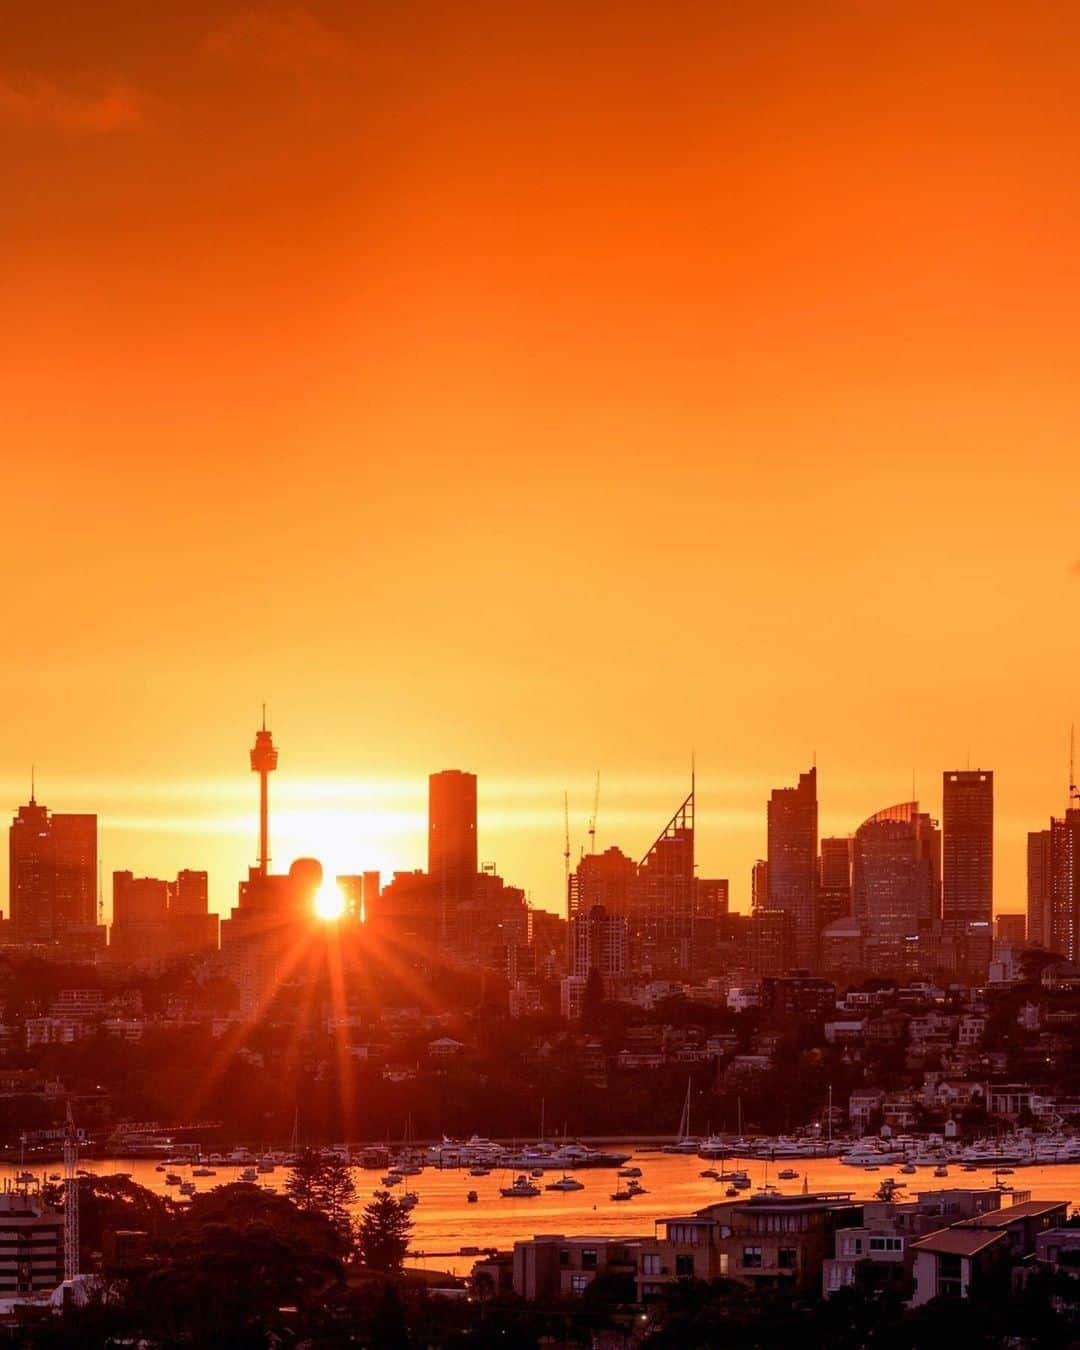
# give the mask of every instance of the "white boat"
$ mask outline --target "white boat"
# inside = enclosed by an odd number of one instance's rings
[[[799,1175],[799,1171],[789,1168],[784,1168],[777,1173],[778,1179],[781,1180],[790,1180],[797,1179]]]
[[[705,1140],[690,1134],[690,1112],[692,1080],[688,1079],[686,1094],[683,1105],[677,1136],[674,1142],[663,1145],[661,1151],[666,1153],[681,1154],[698,1154]]]
[[[525,1174],[518,1176],[510,1187],[500,1187],[500,1193],[504,1198],[534,1197],[541,1194],[540,1188],[533,1183]]]
[[[565,1174],[560,1180],[546,1184],[545,1189],[549,1191],[566,1192],[577,1191],[585,1189],[584,1184],[576,1179]]]
[[[255,1168],[250,1166],[243,1169],[240,1174],[240,1182],[255,1183],[257,1179],[257,1172]]]

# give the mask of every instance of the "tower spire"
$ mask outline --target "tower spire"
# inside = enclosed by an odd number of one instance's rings
[[[278,761],[278,751],[273,744],[271,732],[266,728],[265,707],[263,703],[262,726],[256,733],[255,744],[250,753],[250,763],[252,771],[258,773],[260,778],[260,813],[258,871],[263,877],[268,874],[270,862],[268,808],[268,775],[276,769]]]
[[[31,770],[31,784],[30,805],[36,805],[36,800],[35,792],[36,790],[36,766],[32,763]]]

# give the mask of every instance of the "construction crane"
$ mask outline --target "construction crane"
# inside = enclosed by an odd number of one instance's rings
[[[564,867],[567,890],[569,886],[571,850],[570,843],[568,798],[568,792],[564,791]]]
[[[70,1099],[67,1104],[66,1124],[63,1153],[65,1178],[64,1183],[64,1278],[67,1283],[77,1278],[79,1263],[79,1187],[77,1171],[78,1151],[78,1141],[73,1119]]]
[[[1075,724],[1071,724],[1070,729],[1069,758],[1069,779],[1067,799],[1067,809],[1072,809],[1080,798],[1080,791],[1077,787],[1075,769]]]
[[[597,770],[595,781],[593,804],[593,809],[588,823],[589,851],[594,854],[596,850],[596,831],[598,812],[600,785],[600,774]]]

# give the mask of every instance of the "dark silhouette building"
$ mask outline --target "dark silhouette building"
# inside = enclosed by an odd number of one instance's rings
[[[97,815],[50,813],[32,797],[29,803],[19,808],[9,830],[9,897],[15,943],[53,944],[75,940],[80,933],[92,933],[96,927],[97,852]]]
[[[993,888],[994,783],[992,771],[976,770],[946,771],[943,775],[943,817],[942,922],[945,933],[962,932],[973,922],[990,924],[992,918]]]
[[[847,917],[851,912],[851,857],[852,841],[850,837],[824,837],[820,842],[817,902],[817,927],[819,935],[824,929],[837,920]]]
[[[1027,940],[1034,945],[1050,947],[1050,899],[1052,890],[1051,829],[1029,832],[1027,839]]]
[[[458,938],[458,921],[461,910],[469,905],[474,892],[478,872],[477,800],[477,779],[475,774],[450,768],[429,776],[428,874],[433,884],[438,905],[439,936],[446,945],[454,946]]]
[[[795,962],[808,968],[816,959],[817,919],[818,815],[816,771],[814,767],[801,775],[796,787],[773,789],[767,809],[768,896],[769,908],[782,910],[791,916]]]

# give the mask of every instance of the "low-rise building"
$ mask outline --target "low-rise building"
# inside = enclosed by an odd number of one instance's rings
[[[515,1294],[528,1300],[580,1296],[600,1271],[637,1275],[639,1247],[644,1240],[630,1237],[569,1237],[554,1233],[515,1242],[513,1254],[513,1289]]]

